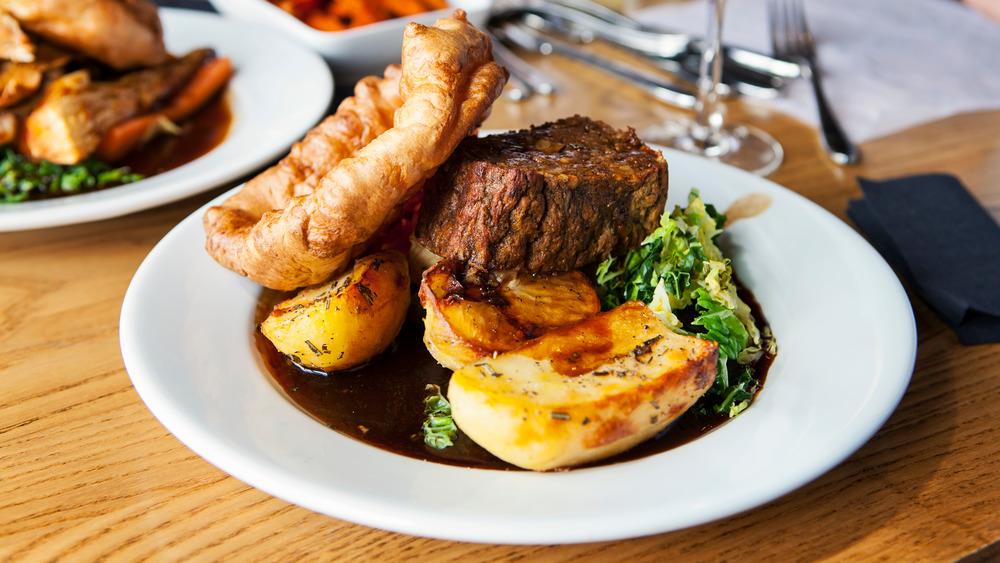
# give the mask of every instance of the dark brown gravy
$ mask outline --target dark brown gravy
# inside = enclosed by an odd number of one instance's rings
[[[422,341],[423,323],[418,321],[407,321],[391,348],[360,368],[326,375],[303,370],[282,354],[256,329],[277,303],[290,295],[265,289],[258,301],[254,332],[256,345],[275,382],[294,403],[322,423],[343,434],[380,448],[409,457],[451,465],[484,469],[521,470],[500,460],[475,443],[460,431],[453,447],[437,450],[425,445],[421,433],[427,384],[436,384],[446,394],[451,371],[440,366],[427,351]],[[666,451],[696,439],[727,421],[726,415],[698,419],[690,413],[682,416],[660,435],[627,451],[591,465],[605,465],[636,459]],[[753,366],[760,390],[774,357],[765,353]],[[759,326],[763,328],[767,323],[751,293],[741,286],[740,296],[751,308]]]
[[[177,135],[160,134],[145,145],[131,152],[118,162],[112,164],[115,166],[128,166],[132,172],[149,177],[180,167],[206,154],[222,143],[228,133],[232,120],[232,116],[225,91],[199,110],[182,125],[182,132]]]

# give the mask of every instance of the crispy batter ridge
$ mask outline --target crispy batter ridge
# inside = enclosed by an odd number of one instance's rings
[[[283,209],[292,198],[313,193],[323,177],[345,158],[350,156],[392,127],[394,114],[402,103],[399,93],[401,70],[397,64],[386,68],[384,78],[370,76],[359,81],[355,88],[355,96],[344,100],[334,115],[330,115],[308,133],[303,140],[295,144],[288,155],[276,164],[249,181],[242,189],[218,207],[210,210],[205,219],[205,230],[210,232],[209,221],[225,220],[226,213],[248,214],[255,224],[266,212]],[[220,234],[212,240],[218,242],[242,242]],[[210,251],[217,259],[230,257],[230,253],[220,257],[210,247]],[[212,229],[219,230],[228,227],[213,224]],[[236,267],[223,263],[229,268],[239,271]]]
[[[460,140],[475,130],[504,86],[508,71],[493,61],[490,38],[467,23],[463,10],[456,10],[452,17],[439,20],[431,27],[410,22],[404,36],[399,96],[404,101],[395,112],[392,128],[385,128],[388,108],[393,107],[390,71],[380,84],[370,78],[360,83],[353,102],[346,101],[319,128],[338,133],[331,136],[327,155],[321,149],[306,156],[310,135],[284,161],[248,183],[243,190],[219,206],[210,208],[204,218],[208,251],[220,264],[265,286],[276,289],[292,289],[324,281],[363,250],[367,241],[386,223],[394,219],[400,208],[420,187],[423,181],[450,155]],[[321,176],[317,186],[308,181]],[[321,172],[322,161],[330,168]]]

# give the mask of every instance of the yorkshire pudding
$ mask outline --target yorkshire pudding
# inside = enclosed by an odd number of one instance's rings
[[[384,79],[370,78],[360,82],[355,97],[347,100],[280,163],[260,175],[220,206],[210,208],[204,218],[208,252],[222,265],[269,288],[287,290],[323,282],[363,251],[370,238],[384,225],[395,219],[400,209],[428,177],[483,120],[506,82],[508,71],[494,62],[490,38],[467,23],[464,11],[457,9],[451,17],[439,20],[431,27],[410,22],[405,31],[398,93],[394,87],[394,71],[390,66]]]

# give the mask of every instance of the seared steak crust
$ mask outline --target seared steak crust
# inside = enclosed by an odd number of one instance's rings
[[[445,164],[427,181],[416,234],[419,241],[441,256],[465,261],[489,270],[512,269],[539,273],[571,270],[602,259],[615,252],[635,247],[657,226],[667,198],[667,164],[660,153],[644,145],[631,128],[621,132],[604,123],[578,115],[525,130],[464,140]]]

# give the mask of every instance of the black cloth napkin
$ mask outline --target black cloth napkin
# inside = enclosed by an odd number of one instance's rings
[[[881,181],[858,179],[864,198],[849,201],[847,213],[873,245],[907,282],[955,332],[964,345],[1000,342],[1000,227],[954,176],[943,174],[926,174]]]

